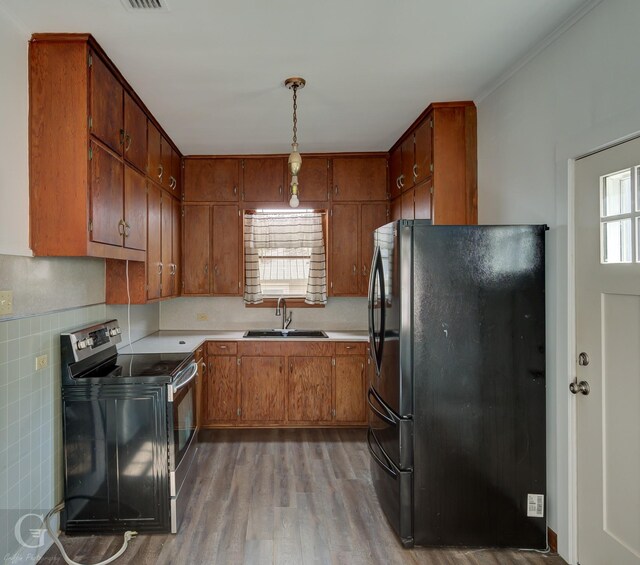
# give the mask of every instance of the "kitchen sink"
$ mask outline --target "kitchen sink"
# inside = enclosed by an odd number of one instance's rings
[[[278,330],[275,329],[271,330],[249,330],[242,336],[245,338],[319,338],[328,338],[327,334],[323,331],[317,330]]]

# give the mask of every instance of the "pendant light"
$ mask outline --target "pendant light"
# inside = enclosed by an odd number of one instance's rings
[[[288,165],[291,175],[290,198],[289,205],[293,208],[299,207],[299,199],[298,174],[301,168],[302,160],[300,153],[298,152],[297,133],[297,91],[305,86],[306,82],[303,78],[297,77],[292,77],[285,80],[285,86],[293,91],[293,128],[292,151],[289,156],[288,161]]]

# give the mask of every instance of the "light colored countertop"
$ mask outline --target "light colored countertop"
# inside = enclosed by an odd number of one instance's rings
[[[215,340],[239,341],[243,340],[252,341],[276,341],[280,342],[319,341],[368,341],[368,333],[364,331],[336,331],[324,330],[329,338],[243,338],[245,330],[235,330],[221,331],[159,331],[132,343],[133,350],[128,344],[119,350],[120,354],[137,353],[141,354],[150,353],[189,353],[198,348],[204,341]]]

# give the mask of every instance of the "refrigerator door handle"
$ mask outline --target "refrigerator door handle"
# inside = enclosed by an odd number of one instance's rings
[[[370,428],[367,431],[367,441],[369,450],[372,456],[376,462],[380,465],[383,470],[393,478],[396,479],[398,478],[398,472],[391,466],[393,465],[389,459],[384,452],[377,439]],[[373,448],[371,440],[372,438],[378,448],[386,459],[387,463],[384,462],[376,453]]]
[[[380,400],[379,396],[375,392],[372,388],[369,388],[367,396],[368,403],[372,411],[377,415],[384,421],[391,425],[397,425],[397,422],[389,412],[389,411]],[[376,400],[377,404],[383,408],[387,414],[383,414],[372,402],[371,399],[372,397]]]
[[[368,302],[369,318],[369,338],[371,346],[371,354],[375,364],[376,372],[379,376],[382,366],[382,355],[384,343],[385,331],[385,308],[384,269],[380,246],[376,246],[372,263],[370,274]],[[376,333],[374,312],[375,308],[375,300],[376,278],[379,282],[379,290],[380,326],[377,330],[378,336],[378,341],[376,341]]]

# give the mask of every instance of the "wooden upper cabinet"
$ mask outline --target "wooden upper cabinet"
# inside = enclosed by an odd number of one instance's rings
[[[163,187],[170,190],[173,188],[173,182],[171,166],[172,164],[172,155],[173,149],[167,140],[162,135],[160,136],[161,142],[161,150],[160,163],[161,171],[160,182]]]
[[[147,300],[159,299],[161,295],[162,269],[161,238],[162,234],[161,215],[162,193],[160,187],[147,180],[147,203],[148,211],[147,220],[148,224],[147,233]]]
[[[400,186],[402,191],[408,190],[414,186],[415,168],[414,143],[414,136],[411,132],[401,144],[401,159],[402,163],[400,181]]]
[[[368,290],[369,275],[373,256],[373,233],[375,229],[384,225],[390,221],[388,214],[388,205],[385,203],[367,203],[361,205],[361,243],[360,247],[361,251],[360,271],[362,275],[360,286],[360,295],[367,296]]]
[[[402,219],[412,220],[415,219],[414,204],[414,191],[415,190],[411,189],[404,192],[401,197],[402,203]]]
[[[415,183],[417,184],[430,177],[432,173],[431,169],[432,163],[432,147],[433,119],[430,113],[415,130],[415,170],[416,174]]]
[[[325,157],[310,157],[302,156],[302,166],[298,176],[299,184],[299,199],[301,203],[324,203],[328,202],[330,187],[330,159]],[[286,201],[290,198],[291,175],[288,171],[288,182],[286,187],[285,196]]]
[[[214,295],[229,295],[236,296],[240,294],[241,288],[240,282],[241,240],[239,207],[234,205],[214,205],[212,219],[213,248],[212,253],[212,289]]]
[[[360,204],[333,204],[332,209],[331,222],[332,230],[331,234],[330,277],[330,286],[329,291],[332,296],[358,296],[360,287],[360,253],[359,249],[360,241]]]
[[[162,149],[161,134],[155,125],[150,121],[148,121],[148,156],[147,175],[156,182],[161,183],[162,175],[162,158],[161,160]]]
[[[356,201],[387,200],[387,162],[385,157],[337,157],[333,159],[333,201]]]
[[[180,295],[181,265],[182,215],[182,209],[180,200],[174,198],[172,201],[172,295],[176,296]]]
[[[162,290],[161,297],[173,296],[172,277],[172,226],[173,212],[172,197],[166,193],[162,193],[161,216],[161,252],[162,274]]]
[[[391,199],[395,198],[401,194],[400,177],[402,173],[402,150],[401,146],[397,146],[390,154],[389,163],[389,193]]]
[[[390,203],[390,216],[389,221],[396,221],[402,219],[402,196],[395,197]]]
[[[285,167],[286,159],[281,157],[266,157],[264,158],[248,158],[243,160],[243,185],[242,196],[243,201],[259,203],[284,202],[284,195]]]
[[[124,139],[123,99],[123,87],[99,56],[94,53],[90,53],[90,130],[93,135],[117,153],[122,154]],[[72,81],[72,76],[67,78]]]
[[[123,172],[123,163],[110,152],[92,141],[91,146],[90,175],[91,231],[91,238],[94,242],[117,246],[123,246],[124,229]]]
[[[147,118],[145,113],[126,91],[124,94],[124,158],[135,167],[144,173],[147,171]]]
[[[124,220],[125,224],[124,229],[125,236],[124,241],[124,246],[133,249],[146,250],[147,240],[147,205],[146,178],[130,166],[124,165]]]
[[[183,294],[205,295],[210,293],[209,263],[211,254],[211,243],[210,228],[211,224],[210,213],[210,205],[184,205],[183,223],[184,245],[182,256],[183,282]]]
[[[289,357],[288,388],[288,420],[303,422],[330,422],[332,418],[331,400],[332,396],[332,357]]]
[[[171,191],[178,198],[182,198],[182,160],[179,153],[172,148],[171,157],[171,176],[173,180]]]
[[[184,172],[184,200],[196,202],[237,202],[240,183],[241,160],[228,158],[199,159],[185,159]]]
[[[431,195],[432,183],[431,178],[415,186],[414,191],[414,213],[415,219],[431,219]]]

